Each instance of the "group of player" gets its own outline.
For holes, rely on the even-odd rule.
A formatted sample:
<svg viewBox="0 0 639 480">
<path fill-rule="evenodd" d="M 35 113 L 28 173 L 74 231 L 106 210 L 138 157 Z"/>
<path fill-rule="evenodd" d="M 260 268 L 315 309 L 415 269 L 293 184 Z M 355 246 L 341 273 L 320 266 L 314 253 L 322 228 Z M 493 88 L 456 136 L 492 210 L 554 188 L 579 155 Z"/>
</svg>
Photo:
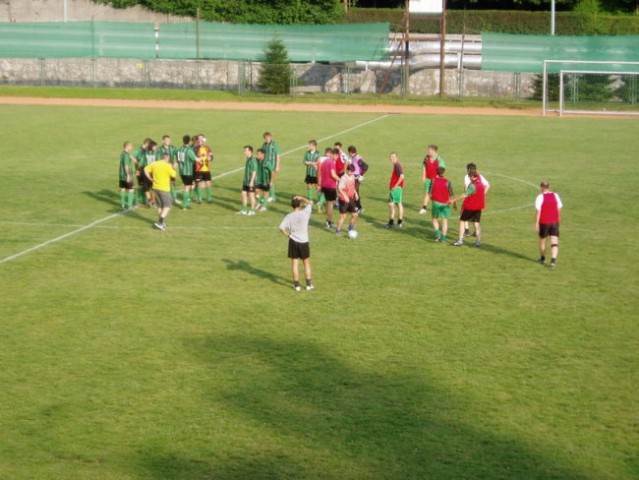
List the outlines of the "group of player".
<svg viewBox="0 0 639 480">
<path fill-rule="evenodd" d="M 136 150 L 131 142 L 125 141 L 120 159 L 119 180 L 121 205 L 124 210 L 140 205 L 157 206 L 159 217 L 154 226 L 162 230 L 166 229 L 165 219 L 173 204 L 181 204 L 183 209 L 189 209 L 192 201 L 202 203 L 204 194 L 207 202 L 212 203 L 211 166 L 214 156 L 203 134 L 184 135 L 181 147 L 173 147 L 170 136 L 164 135 L 160 145 L 148 137 Z M 360 189 L 369 167 L 352 144 L 344 152 L 342 142 L 337 142 L 320 153 L 316 140 L 310 140 L 302 161 L 305 168 L 304 182 L 307 188 L 307 199 L 325 212 L 327 228 L 334 229 L 337 236 L 341 235 L 348 214 L 348 235 L 353 238 L 358 235 L 355 227 L 358 217 L 364 210 L 361 202 Z M 430 205 L 435 242 L 448 242 L 448 225 L 452 209 L 457 209 L 457 202 L 462 202 L 458 239 L 451 245 L 464 246 L 464 238 L 471 235 L 468 223 L 473 223 L 474 246 L 481 246 L 481 215 L 486 205 L 486 195 L 491 187 L 489 181 L 478 172 L 476 164 L 467 163 L 463 194 L 455 198 L 452 182 L 445 177 L 446 165 L 436 145 L 429 145 L 422 166 L 422 178 L 424 186 L 424 198 L 419 214 L 426 214 Z M 275 201 L 275 179 L 280 170 L 281 149 L 269 131 L 263 134 L 264 143 L 256 152 L 250 144 L 244 147 L 245 163 L 241 196 L 242 207 L 239 213 L 243 215 L 254 215 L 259 211 L 267 211 L 266 203 Z M 551 197 L 542 195 L 549 192 L 548 185 L 542 182 L 542 192 L 536 201 L 537 215 L 536 229 L 543 241 L 540 245 L 540 264 L 545 261 L 545 238 L 550 236 L 553 250 L 551 265 L 555 266 L 558 247 L 558 219 L 562 201 L 556 196 L 551 209 L 558 212 L 550 216 L 542 212 L 542 207 Z M 389 159 L 392 167 L 389 185 L 389 219 L 386 228 L 404 228 L 403 190 L 405 183 L 403 167 L 396 152 L 391 152 Z M 175 180 L 178 171 L 184 187 L 181 201 L 175 188 Z M 335 207 L 339 208 L 339 220 L 334 224 L 333 216 Z M 556 218 L 556 222 L 541 221 Z M 134 176 L 137 182 L 137 191 L 134 185 Z M 543 226 L 552 223 L 550 227 Z"/>
</svg>

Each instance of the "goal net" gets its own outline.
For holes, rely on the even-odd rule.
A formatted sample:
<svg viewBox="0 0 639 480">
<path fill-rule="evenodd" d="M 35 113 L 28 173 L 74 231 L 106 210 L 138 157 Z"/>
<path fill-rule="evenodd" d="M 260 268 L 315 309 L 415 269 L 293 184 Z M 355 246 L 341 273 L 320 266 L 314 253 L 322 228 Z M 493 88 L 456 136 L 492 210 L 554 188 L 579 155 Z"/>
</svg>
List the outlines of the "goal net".
<svg viewBox="0 0 639 480">
<path fill-rule="evenodd" d="M 639 62 L 577 62 L 552 60 L 544 61 L 543 84 L 543 114 L 550 112 L 557 112 L 560 116 L 566 113 L 576 114 L 635 115 L 639 115 Z"/>
</svg>

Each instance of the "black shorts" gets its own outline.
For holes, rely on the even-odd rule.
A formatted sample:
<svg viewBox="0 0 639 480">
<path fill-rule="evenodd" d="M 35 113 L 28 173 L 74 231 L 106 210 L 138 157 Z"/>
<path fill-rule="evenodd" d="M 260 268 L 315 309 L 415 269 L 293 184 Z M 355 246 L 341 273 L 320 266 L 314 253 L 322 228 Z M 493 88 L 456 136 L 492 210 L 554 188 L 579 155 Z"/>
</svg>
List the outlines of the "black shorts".
<svg viewBox="0 0 639 480">
<path fill-rule="evenodd" d="M 256 192 L 255 191 L 255 187 L 252 187 L 248 185 L 243 185 L 242 190 L 242 191 L 252 193 Z"/>
<path fill-rule="evenodd" d="M 480 223 L 482 210 L 471 210 L 465 209 L 461 211 L 460 221 L 465 221 L 469 222 Z"/>
<path fill-rule="evenodd" d="M 261 184 L 256 186 L 256 189 L 258 189 L 266 193 L 268 193 L 270 189 L 270 185 L 266 184 L 267 185 Z"/>
<path fill-rule="evenodd" d="M 317 183 L 317 177 L 315 176 L 306 175 L 304 182 L 307 184 L 311 184 L 316 185 Z"/>
<path fill-rule="evenodd" d="M 328 188 L 322 187 L 321 190 L 325 197 L 326 201 L 331 202 L 335 201 L 337 198 L 337 192 L 335 188 Z"/>
<path fill-rule="evenodd" d="M 195 181 L 198 182 L 207 181 L 211 181 L 211 172 L 195 172 Z"/>
<path fill-rule="evenodd" d="M 149 191 L 153 188 L 152 187 L 153 182 L 144 175 L 138 178 L 138 180 L 139 186 L 142 187 L 145 192 Z"/>
<path fill-rule="evenodd" d="M 353 198 L 346 202 L 340 199 L 339 202 L 339 210 L 341 214 L 352 213 L 357 213 L 358 211 L 358 207 L 357 207 L 355 199 Z"/>
<path fill-rule="evenodd" d="M 544 224 L 540 223 L 539 228 L 539 238 L 545 238 L 549 236 L 554 236 L 559 237 L 559 223 Z"/>
<path fill-rule="evenodd" d="M 295 259 L 300 259 L 304 260 L 310 257 L 310 245 L 308 242 L 304 243 L 299 243 L 289 237 L 288 254 L 288 258 Z"/>
<path fill-rule="evenodd" d="M 194 182 L 193 176 L 191 174 L 190 176 L 184 175 L 180 175 L 182 181 L 185 186 L 192 186 Z"/>
<path fill-rule="evenodd" d="M 132 181 L 120 180 L 119 181 L 119 188 L 124 189 L 130 190 L 134 189 L 134 185 Z"/>
</svg>

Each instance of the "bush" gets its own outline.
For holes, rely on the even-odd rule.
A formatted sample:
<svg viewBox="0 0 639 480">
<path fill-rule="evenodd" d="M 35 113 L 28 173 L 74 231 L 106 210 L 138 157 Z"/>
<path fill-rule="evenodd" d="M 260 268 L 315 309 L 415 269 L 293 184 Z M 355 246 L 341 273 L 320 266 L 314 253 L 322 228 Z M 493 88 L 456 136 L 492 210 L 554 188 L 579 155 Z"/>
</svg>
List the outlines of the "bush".
<svg viewBox="0 0 639 480">
<path fill-rule="evenodd" d="M 470 10 L 447 10 L 447 32 L 454 34 L 479 34 L 483 32 L 522 34 L 549 34 L 550 26 L 550 12 L 508 11 Z M 563 35 L 624 34 L 639 34 L 639 15 L 609 15 L 566 12 L 557 12 L 556 17 L 556 33 Z M 353 8 L 344 17 L 345 23 L 389 22 L 393 31 L 402 31 L 403 9 L 363 9 Z M 417 33 L 440 33 L 440 24 L 438 19 L 412 16 L 410 20 L 410 31 Z"/>
<path fill-rule="evenodd" d="M 292 71 L 289 62 L 287 50 L 283 42 L 278 39 L 274 39 L 267 44 L 265 51 L 265 59 L 262 65 L 259 82 L 259 87 L 273 94 L 284 94 L 290 92 L 290 84 L 292 75 Z"/>
</svg>

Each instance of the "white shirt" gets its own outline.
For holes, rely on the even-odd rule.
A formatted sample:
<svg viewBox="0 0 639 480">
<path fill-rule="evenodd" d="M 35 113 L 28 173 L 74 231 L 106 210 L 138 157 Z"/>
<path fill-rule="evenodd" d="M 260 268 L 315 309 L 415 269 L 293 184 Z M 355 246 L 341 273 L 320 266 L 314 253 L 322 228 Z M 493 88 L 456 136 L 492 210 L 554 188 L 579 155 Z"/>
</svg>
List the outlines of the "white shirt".
<svg viewBox="0 0 639 480">
<path fill-rule="evenodd" d="M 488 181 L 482 174 L 479 175 L 481 183 L 484 185 L 485 189 L 487 189 L 490 187 L 490 183 Z M 464 178 L 464 188 L 467 189 L 471 182 L 471 180 L 468 174 L 466 174 Z"/>
<path fill-rule="evenodd" d="M 305 208 L 297 211 L 294 211 L 286 215 L 279 227 L 280 231 L 289 232 L 289 238 L 299 243 L 309 243 L 308 227 L 310 218 L 312 211 L 312 205 L 308 204 Z"/>
<path fill-rule="evenodd" d="M 536 197 L 535 205 L 535 209 L 540 212 L 543 203 L 544 193 L 540 194 Z M 554 195 L 556 199 L 558 209 L 561 209 L 563 206 L 562 202 L 558 194 L 557 194 L 553 192 L 547 192 Z"/>
</svg>

